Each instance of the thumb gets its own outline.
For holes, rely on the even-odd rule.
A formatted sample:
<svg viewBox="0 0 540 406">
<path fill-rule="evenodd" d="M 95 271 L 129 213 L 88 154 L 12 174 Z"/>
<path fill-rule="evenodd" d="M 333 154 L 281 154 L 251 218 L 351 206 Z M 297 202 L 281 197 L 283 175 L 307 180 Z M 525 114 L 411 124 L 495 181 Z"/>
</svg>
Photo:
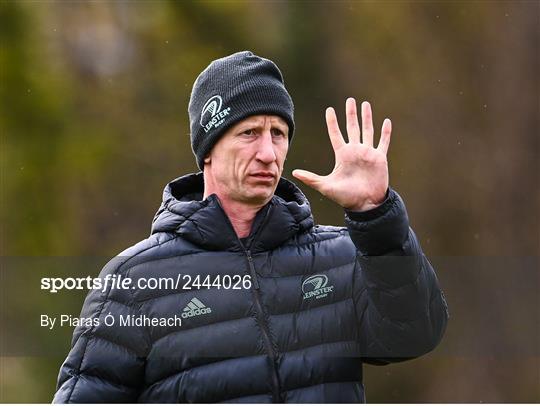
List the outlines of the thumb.
<svg viewBox="0 0 540 406">
<path fill-rule="evenodd" d="M 321 186 L 324 177 L 316 174 L 309 171 L 299 169 L 295 169 L 292 173 L 293 176 L 301 181 L 307 185 L 317 190 L 319 190 Z"/>
</svg>

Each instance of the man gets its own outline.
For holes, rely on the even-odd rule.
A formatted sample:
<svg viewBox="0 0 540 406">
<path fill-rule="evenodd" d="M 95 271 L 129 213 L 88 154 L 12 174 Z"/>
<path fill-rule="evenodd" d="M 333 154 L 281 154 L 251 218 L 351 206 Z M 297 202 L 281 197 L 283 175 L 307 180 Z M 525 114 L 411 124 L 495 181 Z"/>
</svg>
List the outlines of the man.
<svg viewBox="0 0 540 406">
<path fill-rule="evenodd" d="M 129 289 L 113 287 L 104 292 L 92 291 L 86 298 L 81 317 L 100 320 L 92 326 L 75 328 L 71 351 L 61 368 L 55 402 L 365 402 L 362 380 L 362 362 L 381 364 L 417 357 L 433 349 L 441 339 L 447 322 L 446 305 L 433 271 L 409 225 L 403 201 L 389 186 L 386 154 L 390 143 L 391 123 L 385 119 L 379 144 L 375 147 L 370 105 L 362 103 L 362 132 L 358 123 L 355 100 L 346 100 L 348 143 L 341 134 L 333 108 L 325 111 L 329 135 L 336 158 L 335 170 L 327 177 L 296 169 L 293 175 L 344 207 L 346 227 L 315 226 L 308 201 L 294 183 L 281 177 L 288 148 L 294 132 L 293 105 L 277 65 L 246 50 L 212 62 L 198 77 L 193 87 L 189 108 L 192 147 L 202 172 L 181 177 L 166 185 L 162 204 L 153 221 L 152 236 L 123 252 L 103 269 L 101 278 L 111 275 L 131 277 Z M 111 321 L 129 318 L 181 318 L 181 325 L 139 325 L 119 326 Z M 142 289 L 139 282 L 148 278 L 175 278 L 180 274 L 188 283 L 164 289 Z"/>
</svg>

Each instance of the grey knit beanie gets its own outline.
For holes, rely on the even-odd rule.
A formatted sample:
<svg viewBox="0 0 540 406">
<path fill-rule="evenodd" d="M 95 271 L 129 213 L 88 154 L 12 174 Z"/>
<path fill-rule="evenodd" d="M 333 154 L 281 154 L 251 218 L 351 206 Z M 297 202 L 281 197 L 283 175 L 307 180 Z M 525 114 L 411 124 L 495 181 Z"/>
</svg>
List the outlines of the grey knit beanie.
<svg viewBox="0 0 540 406">
<path fill-rule="evenodd" d="M 204 166 L 204 159 L 218 140 L 225 132 L 229 128 L 239 121 L 249 116 L 260 114 L 269 114 L 281 116 L 287 123 L 289 128 L 289 144 L 292 139 L 294 131 L 294 108 L 292 100 L 284 85 L 283 77 L 277 65 L 269 60 L 255 55 L 249 51 L 243 51 L 213 61 L 198 77 L 193 86 L 188 109 L 190 122 L 192 149 L 196 157 L 198 167 L 202 170 Z"/>
</svg>

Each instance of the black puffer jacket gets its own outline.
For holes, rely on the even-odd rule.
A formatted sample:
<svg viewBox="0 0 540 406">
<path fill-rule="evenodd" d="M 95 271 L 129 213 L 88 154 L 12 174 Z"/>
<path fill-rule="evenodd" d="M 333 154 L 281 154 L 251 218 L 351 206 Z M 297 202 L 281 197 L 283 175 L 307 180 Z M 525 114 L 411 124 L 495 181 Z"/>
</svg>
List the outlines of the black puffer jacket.
<svg viewBox="0 0 540 406">
<path fill-rule="evenodd" d="M 187 275 L 250 275 L 252 284 L 250 289 L 201 288 L 197 289 L 108 289 L 105 293 L 91 291 L 83 304 L 82 317 L 99 318 L 99 326 L 75 328 L 70 352 L 60 371 L 55 402 L 359 402 L 365 401 L 362 380 L 362 362 L 381 364 L 419 356 L 433 349 L 441 339 L 447 322 L 446 304 L 439 288 L 435 274 L 409 225 L 404 205 L 400 197 L 391 188 L 383 205 L 367 212 L 347 214 L 346 227 L 314 226 L 309 204 L 299 188 L 282 178 L 271 202 L 257 214 L 250 239 L 241 243 L 214 195 L 202 201 L 203 180 L 200 173 L 183 176 L 167 185 L 162 205 L 154 219 L 151 237 L 125 251 L 106 265 L 100 276 L 114 274 L 132 278 L 133 287 L 140 278 Z M 103 322 L 106 315 L 140 318 L 182 318 L 181 326 L 106 326 Z"/>
</svg>

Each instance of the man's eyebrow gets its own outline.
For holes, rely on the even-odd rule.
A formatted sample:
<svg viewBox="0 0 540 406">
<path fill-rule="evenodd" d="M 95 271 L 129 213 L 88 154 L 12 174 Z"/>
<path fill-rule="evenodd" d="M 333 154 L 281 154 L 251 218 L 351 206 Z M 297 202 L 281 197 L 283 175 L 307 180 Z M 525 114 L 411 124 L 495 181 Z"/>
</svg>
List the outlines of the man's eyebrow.
<svg viewBox="0 0 540 406">
<path fill-rule="evenodd" d="M 240 123 L 238 123 L 238 129 L 239 129 L 247 127 L 254 128 L 262 128 L 264 125 L 264 121 L 255 119 L 248 119 Z M 271 126 L 274 127 L 279 127 L 286 128 L 288 127 L 287 123 L 283 120 L 279 121 L 275 119 L 271 121 Z"/>
<path fill-rule="evenodd" d="M 258 120 L 247 120 L 238 124 L 238 126 L 239 128 L 244 126 L 257 127 L 261 127 L 263 124 L 264 123 Z"/>
<path fill-rule="evenodd" d="M 272 127 L 273 126 L 285 129 L 289 127 L 288 126 L 286 123 L 276 122 L 278 123 L 272 123 Z"/>
</svg>

